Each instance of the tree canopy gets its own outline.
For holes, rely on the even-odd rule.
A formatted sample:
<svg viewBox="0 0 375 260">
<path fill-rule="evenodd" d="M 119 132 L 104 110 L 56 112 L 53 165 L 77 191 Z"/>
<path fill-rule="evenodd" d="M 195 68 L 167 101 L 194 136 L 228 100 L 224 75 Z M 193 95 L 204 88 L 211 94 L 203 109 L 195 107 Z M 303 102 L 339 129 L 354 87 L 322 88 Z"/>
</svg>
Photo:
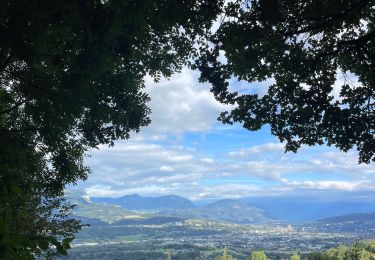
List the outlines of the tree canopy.
<svg viewBox="0 0 375 260">
<path fill-rule="evenodd" d="M 300 260 L 300 256 L 296 253 L 295 252 L 292 256 L 291 254 L 290 260 Z"/>
<path fill-rule="evenodd" d="M 149 98 L 143 91 L 145 75 L 151 75 L 157 82 L 161 76 L 168 76 L 181 69 L 196 52 L 194 45 L 198 39 L 209 28 L 221 9 L 222 1 L 155 1 L 151 0 L 133 1 L 111 0 L 69 1 L 51 0 L 25 1 L 0 1 L 0 94 L 0 253 L 0 259 L 25 259 L 36 254 L 65 254 L 72 236 L 80 227 L 80 223 L 66 218 L 72 208 L 63 198 L 64 186 L 87 178 L 89 170 L 83 163 L 85 152 L 102 144 L 112 145 L 114 140 L 129 138 L 130 133 L 150 124 L 149 109 L 146 104 Z"/>
<path fill-rule="evenodd" d="M 375 1 L 351 0 L 325 0 L 321 1 L 285 0 L 241 0 L 231 2 L 224 8 L 222 21 L 218 30 L 208 36 L 209 40 L 206 45 L 201 47 L 202 55 L 195 65 L 201 72 L 201 81 L 209 81 L 212 85 L 212 92 L 220 102 L 234 105 L 234 109 L 221 114 L 220 118 L 222 122 L 232 124 L 238 122 L 251 131 L 260 129 L 263 125 L 270 125 L 272 134 L 286 144 L 286 151 L 296 151 L 303 145 L 333 145 L 344 151 L 355 148 L 359 151 L 359 162 L 369 163 L 375 159 Z M 241 93 L 236 91 L 228 81 L 233 78 L 249 83 L 249 88 Z M 254 94 L 251 90 L 250 83 L 264 82 L 265 88 L 264 95 Z"/>
<path fill-rule="evenodd" d="M 268 259 L 264 251 L 253 251 L 250 256 L 249 259 L 250 260 L 266 260 Z"/>
<path fill-rule="evenodd" d="M 322 253 L 312 253 L 308 255 L 308 260 L 339 260 L 354 259 L 369 260 L 374 258 L 375 254 L 375 242 L 370 240 L 371 241 L 359 241 L 354 244 L 350 246 L 345 246 L 341 245 L 335 248 L 331 248 L 326 251 Z"/>
<path fill-rule="evenodd" d="M 225 247 L 223 253 L 223 255 L 219 256 L 216 257 L 215 260 L 233 260 L 233 258 L 229 253 L 228 255 L 228 251 L 227 247 Z"/>
</svg>

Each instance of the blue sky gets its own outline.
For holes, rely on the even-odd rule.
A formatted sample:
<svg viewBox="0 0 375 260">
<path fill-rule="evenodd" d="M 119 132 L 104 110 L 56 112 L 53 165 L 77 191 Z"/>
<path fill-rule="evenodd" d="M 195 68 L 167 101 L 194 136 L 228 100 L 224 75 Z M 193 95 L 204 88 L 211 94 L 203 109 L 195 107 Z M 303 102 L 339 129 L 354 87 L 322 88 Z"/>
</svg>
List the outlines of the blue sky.
<svg viewBox="0 0 375 260">
<path fill-rule="evenodd" d="M 89 151 L 91 157 L 86 159 L 86 163 L 91 167 L 92 173 L 88 180 L 78 184 L 78 188 L 84 188 L 89 196 L 106 196 L 115 197 L 136 193 L 148 196 L 175 194 L 195 200 L 265 196 L 283 196 L 319 193 L 323 198 L 325 194 L 366 194 L 372 197 L 375 186 L 375 165 L 358 165 L 358 159 L 355 151 L 344 153 L 329 147 L 304 147 L 296 154 L 284 153 L 283 144 L 279 143 L 278 139 L 270 134 L 269 128 L 265 127 L 258 132 L 250 132 L 237 125 L 224 125 L 216 120 L 220 112 L 230 108 L 218 103 L 209 91 L 209 85 L 198 83 L 196 72 L 185 69 L 179 74 L 174 75 L 168 80 L 164 79 L 156 85 L 150 78 L 146 78 L 146 91 L 151 97 L 150 106 L 152 110 L 152 123 L 126 141 L 118 141 L 115 146 L 110 148 L 103 146 L 98 150 Z M 249 93 L 266 93 L 268 82 L 250 84 L 232 81 L 231 88 Z"/>
</svg>

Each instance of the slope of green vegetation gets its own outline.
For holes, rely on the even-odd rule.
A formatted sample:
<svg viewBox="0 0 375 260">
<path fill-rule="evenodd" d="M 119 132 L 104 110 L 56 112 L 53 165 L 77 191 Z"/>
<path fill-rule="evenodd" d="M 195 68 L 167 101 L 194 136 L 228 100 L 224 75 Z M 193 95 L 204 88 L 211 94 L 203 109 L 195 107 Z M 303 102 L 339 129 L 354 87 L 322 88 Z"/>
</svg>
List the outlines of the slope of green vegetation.
<svg viewBox="0 0 375 260">
<path fill-rule="evenodd" d="M 354 245 L 348 246 L 341 245 L 337 247 L 328 250 L 322 253 L 313 253 L 308 256 L 308 260 L 365 260 L 375 259 L 375 240 L 369 240 L 365 241 L 360 241 L 355 243 Z"/>
<path fill-rule="evenodd" d="M 375 259 L 375 240 L 367 240 L 365 241 L 359 241 L 352 245 L 348 246 L 341 245 L 337 247 L 331 248 L 323 252 L 315 252 L 311 253 L 306 256 L 302 257 L 302 259 L 313 260 L 370 260 Z M 250 254 L 249 260 L 268 260 L 268 257 L 264 251 L 254 251 Z M 234 259 L 228 252 L 226 247 L 222 256 L 217 256 L 215 260 L 229 260 Z M 297 253 L 293 253 L 289 258 L 291 260 L 300 260 L 301 256 Z M 276 256 L 278 260 L 282 256 Z"/>
<path fill-rule="evenodd" d="M 78 216 L 90 218 L 96 218 L 109 223 L 122 219 L 141 219 L 146 217 L 145 215 L 136 213 L 126 210 L 121 207 L 103 203 L 92 203 L 88 204 L 83 204 L 76 206 L 74 214 Z"/>
<path fill-rule="evenodd" d="M 71 203 L 75 205 L 73 212 L 75 216 L 83 217 L 88 218 L 98 219 L 105 222 L 110 223 L 114 222 L 121 219 L 142 219 L 148 217 L 148 215 L 136 213 L 125 209 L 120 206 L 104 203 L 98 203 L 92 202 L 87 198 L 86 198 L 84 193 L 80 190 L 73 190 L 69 192 L 68 197 Z"/>
</svg>

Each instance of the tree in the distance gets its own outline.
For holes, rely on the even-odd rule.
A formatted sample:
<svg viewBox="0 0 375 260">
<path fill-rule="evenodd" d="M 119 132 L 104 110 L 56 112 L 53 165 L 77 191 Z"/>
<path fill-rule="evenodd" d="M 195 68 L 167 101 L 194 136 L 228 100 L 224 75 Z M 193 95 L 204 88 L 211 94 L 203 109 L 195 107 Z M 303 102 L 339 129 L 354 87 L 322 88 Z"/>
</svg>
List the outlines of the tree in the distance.
<svg viewBox="0 0 375 260">
<path fill-rule="evenodd" d="M 285 150 L 295 152 L 303 145 L 333 145 L 345 152 L 355 147 L 359 152 L 359 163 L 369 163 L 375 159 L 375 0 L 328 0 L 320 1 L 288 0 L 240 0 L 231 2 L 225 7 L 224 18 L 218 30 L 210 36 L 210 41 L 201 48 L 202 55 L 195 65 L 201 72 L 201 81 L 208 81 L 213 85 L 211 90 L 220 102 L 234 105 L 231 111 L 222 113 L 220 118 L 222 122 L 231 124 L 238 122 L 251 131 L 258 130 L 265 125 L 270 125 L 272 134 L 286 143 Z M 252 93 L 250 87 L 247 93 L 242 94 L 235 92 L 228 82 L 232 77 L 250 83 L 266 81 L 266 93 L 263 97 Z"/>
<path fill-rule="evenodd" d="M 156 1 L 152 0 L 136 1 L 111 0 L 73 1 L 48 0 L 28 1 L 19 0 L 11 1 L 0 1 L 0 94 L 0 259 L 26 259 L 38 255 L 65 254 L 72 236 L 80 227 L 79 223 L 66 217 L 72 208 L 62 197 L 65 186 L 87 178 L 89 170 L 82 162 L 87 151 L 100 145 L 112 145 L 115 140 L 129 138 L 130 132 L 136 132 L 150 123 L 149 115 L 150 111 L 146 104 L 149 98 L 142 90 L 144 86 L 144 76 L 148 74 L 156 80 L 180 70 L 195 53 L 194 46 L 198 36 L 208 30 L 220 11 L 222 1 L 201 1 L 195 0 L 173 1 Z"/>
<path fill-rule="evenodd" d="M 228 251 L 227 247 L 225 247 L 223 253 L 223 255 L 222 256 L 218 256 L 214 259 L 219 260 L 233 260 L 233 258 L 229 253 L 228 255 Z"/>
<path fill-rule="evenodd" d="M 291 254 L 290 260 L 300 260 L 300 256 L 296 253 L 295 252 L 292 256 Z"/>
<path fill-rule="evenodd" d="M 264 251 L 253 251 L 250 256 L 249 260 L 268 260 L 268 259 Z"/>
<path fill-rule="evenodd" d="M 348 248 L 346 246 L 342 245 L 341 245 L 336 248 L 332 248 L 327 250 L 325 253 L 328 256 L 334 258 L 338 260 L 344 260 L 346 252 L 348 251 Z"/>
</svg>

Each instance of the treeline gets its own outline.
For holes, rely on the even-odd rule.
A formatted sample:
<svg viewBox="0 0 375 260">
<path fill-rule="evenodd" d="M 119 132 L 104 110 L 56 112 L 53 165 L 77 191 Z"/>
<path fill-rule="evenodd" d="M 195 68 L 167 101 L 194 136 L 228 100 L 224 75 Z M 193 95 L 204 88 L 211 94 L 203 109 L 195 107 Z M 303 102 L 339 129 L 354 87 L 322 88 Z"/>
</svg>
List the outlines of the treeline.
<svg viewBox="0 0 375 260">
<path fill-rule="evenodd" d="M 335 248 L 332 248 L 322 253 L 312 253 L 308 256 L 308 260 L 365 260 L 375 259 L 375 239 L 370 241 L 363 241 L 357 242 L 351 246 L 345 246 L 341 245 Z"/>
<path fill-rule="evenodd" d="M 265 252 L 263 251 L 253 251 L 249 257 L 248 259 L 251 260 L 267 260 L 269 259 Z M 223 254 L 223 255 L 218 256 L 214 259 L 217 260 L 234 260 L 237 258 L 235 258 L 231 255 L 228 253 L 228 249 L 226 248 L 225 247 Z M 289 257 L 292 260 L 300 260 L 300 256 L 297 254 L 295 253 Z"/>
<path fill-rule="evenodd" d="M 302 259 L 313 260 L 370 260 L 375 259 L 375 240 L 367 240 L 365 241 L 359 241 L 350 246 L 341 245 L 337 247 L 328 249 L 324 252 L 315 252 L 311 253 L 306 256 L 301 256 L 296 253 L 290 255 L 289 260 L 298 260 Z M 268 257 L 264 251 L 253 251 L 249 257 L 249 260 L 268 260 Z M 234 260 L 235 258 L 229 254 L 227 248 L 225 248 L 222 256 L 216 257 L 216 260 Z"/>
</svg>

